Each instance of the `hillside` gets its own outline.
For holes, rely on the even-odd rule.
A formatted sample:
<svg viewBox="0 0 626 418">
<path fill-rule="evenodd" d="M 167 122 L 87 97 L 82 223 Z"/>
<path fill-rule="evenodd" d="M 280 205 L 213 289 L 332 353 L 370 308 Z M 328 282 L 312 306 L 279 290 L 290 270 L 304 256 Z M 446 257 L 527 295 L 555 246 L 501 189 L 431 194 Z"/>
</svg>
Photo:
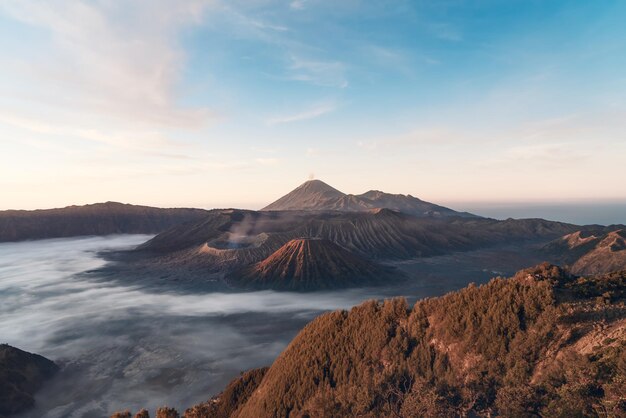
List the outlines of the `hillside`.
<svg viewBox="0 0 626 418">
<path fill-rule="evenodd" d="M 367 302 L 348 311 L 338 311 L 322 315 L 311 322 L 299 333 L 269 369 L 255 370 L 234 380 L 223 393 L 186 411 L 184 418 L 341 417 L 492 416 L 625 416 L 626 409 L 626 271 L 590 278 L 572 276 L 556 266 L 545 264 L 519 272 L 511 279 L 496 278 L 481 287 L 470 284 L 467 288 L 441 297 L 421 300 L 410 309 L 404 299 Z"/>
<path fill-rule="evenodd" d="M 566 234 L 579 230 L 580 226 L 535 219 L 497 221 L 492 219 L 448 217 L 444 218 L 419 218 L 388 209 L 380 209 L 363 212 L 273 211 L 231 210 L 212 210 L 201 221 L 182 224 L 156 236 L 135 250 L 121 256 L 120 268 L 133 269 L 147 277 L 167 271 L 168 277 L 185 277 L 187 281 L 195 280 L 192 272 L 197 271 L 200 280 L 204 280 L 206 274 L 229 275 L 234 271 L 251 266 L 266 259 L 291 240 L 306 237 L 327 240 L 358 257 L 374 262 L 395 262 L 515 243 L 544 244 Z"/>
<path fill-rule="evenodd" d="M 156 236 L 134 250 L 109 256 L 118 262 L 108 268 L 132 273 L 124 276 L 130 279 L 135 277 L 149 282 L 151 277 L 159 276 L 159 283 L 172 283 L 183 278 L 190 285 L 203 285 L 210 274 L 211 283 L 224 285 L 222 278 L 232 278 L 232 272 L 247 268 L 266 259 L 291 240 L 305 237 L 327 240 L 361 258 L 373 263 L 397 263 L 402 261 L 511 245 L 522 246 L 528 255 L 529 264 L 543 258 L 534 253 L 535 248 L 562 236 L 588 227 L 536 219 L 528 219 L 499 221 L 494 219 L 449 217 L 439 218 L 419 218 L 388 209 L 379 209 L 362 212 L 318 211 L 253 211 L 231 209 L 211 211 L 200 221 L 178 225 Z M 250 287 L 250 280 L 244 285 L 230 279 L 230 285 Z M 381 273 L 377 282 L 386 283 Z"/>
<path fill-rule="evenodd" d="M 310 180 L 299 186 L 291 192 L 262 209 L 264 211 L 282 211 L 305 210 L 318 211 L 322 210 L 351 211 L 364 211 L 383 208 L 395 210 L 410 215 L 421 217 L 434 217 L 451 216 L 472 217 L 476 216 L 463 212 L 457 212 L 451 209 L 421 200 L 410 195 L 390 194 L 374 190 L 359 195 L 345 194 L 323 182 L 319 180 Z"/>
<path fill-rule="evenodd" d="M 175 225 L 190 221 L 196 221 L 206 216 L 207 211 L 199 209 L 176 208 L 166 209 L 110 202 L 79 206 L 71 206 L 63 208 L 27 211 L 23 210 L 12 210 L 0 211 L 0 242 L 67 237 L 87 235 L 129 234 L 148 234 L 161 232 Z"/>
<path fill-rule="evenodd" d="M 577 279 L 552 266 L 543 265 L 518 273 L 512 280 L 496 279 L 480 287 L 472 286 L 440 298 L 424 300 L 409 309 L 403 299 L 366 303 L 347 312 L 336 312 L 319 317 L 304 329 L 274 363 L 252 396 L 238 408 L 235 417 L 303 416 L 448 416 L 474 413 L 482 416 L 497 413 L 507 416 L 535 414 L 546 416 L 591 416 L 600 411 L 626 413 L 625 395 L 626 369 L 626 272 L 590 279 Z"/>
<path fill-rule="evenodd" d="M 33 405 L 35 401 L 33 397 L 34 393 L 40 389 L 45 380 L 49 379 L 57 372 L 58 368 L 53 362 L 41 356 L 29 353 L 5 344 L 0 344 L 0 417 L 8 416 L 22 411 Z"/>
<path fill-rule="evenodd" d="M 240 286 L 254 288 L 267 288 L 283 290 L 319 290 L 373 284 L 392 279 L 393 273 L 358 256 L 325 239 L 303 238 L 297 238 L 289 241 L 266 259 L 245 268 L 237 270 L 230 274 L 230 281 Z"/>
<path fill-rule="evenodd" d="M 626 229 L 615 229 L 608 232 L 606 230 L 594 231 L 587 233 L 580 231 L 566 235 L 550 243 L 543 248 L 546 254 L 552 255 L 556 261 L 567 264 L 572 272 L 576 274 L 595 274 L 626 269 Z"/>
</svg>

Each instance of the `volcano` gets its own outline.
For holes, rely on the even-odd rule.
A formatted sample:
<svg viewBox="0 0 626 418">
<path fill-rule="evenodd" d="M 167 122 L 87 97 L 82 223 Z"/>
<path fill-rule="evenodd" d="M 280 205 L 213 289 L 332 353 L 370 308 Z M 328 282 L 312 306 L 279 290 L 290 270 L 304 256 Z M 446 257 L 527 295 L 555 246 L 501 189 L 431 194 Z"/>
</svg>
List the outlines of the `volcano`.
<svg viewBox="0 0 626 418">
<path fill-rule="evenodd" d="M 289 241 L 264 260 L 234 272 L 230 276 L 230 280 L 240 286 L 256 288 L 270 288 L 280 290 L 319 290 L 335 288 L 341 288 L 371 284 L 379 284 L 392 277 L 392 269 L 380 266 L 372 263 L 328 240 L 316 238 L 297 238 Z M 398 272 L 393 276 L 398 277 Z"/>
<path fill-rule="evenodd" d="M 297 210 L 318 211 L 326 211 L 330 210 L 354 212 L 359 211 L 366 211 L 374 209 L 392 209 L 407 214 L 420 217 L 447 217 L 451 216 L 466 217 L 477 217 L 465 212 L 458 212 L 448 208 L 418 199 L 410 195 L 391 194 L 376 190 L 372 190 L 359 195 L 345 194 L 320 180 L 311 180 L 304 183 L 289 193 L 262 209 L 264 211 L 293 211 Z"/>
</svg>

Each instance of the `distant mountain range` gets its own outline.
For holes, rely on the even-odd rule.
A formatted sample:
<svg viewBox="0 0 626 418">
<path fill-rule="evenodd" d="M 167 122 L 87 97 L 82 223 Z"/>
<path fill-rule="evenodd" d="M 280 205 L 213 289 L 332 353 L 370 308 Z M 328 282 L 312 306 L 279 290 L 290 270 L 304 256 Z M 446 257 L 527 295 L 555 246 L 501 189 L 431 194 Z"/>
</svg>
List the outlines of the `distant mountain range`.
<svg viewBox="0 0 626 418">
<path fill-rule="evenodd" d="M 200 209 L 177 208 L 165 209 L 112 202 L 107 202 L 80 206 L 70 206 L 64 208 L 28 211 L 24 210 L 12 210 L 0 211 L 0 242 L 92 235 L 127 234 L 149 234 L 161 232 L 173 226 L 184 222 L 197 220 L 206 216 L 208 212 Z"/>
<path fill-rule="evenodd" d="M 289 193 L 262 209 L 264 211 L 279 211 L 296 210 L 319 211 L 329 210 L 354 212 L 385 208 L 395 210 L 407 214 L 420 217 L 440 217 L 449 216 L 472 217 L 477 216 L 464 212 L 458 212 L 451 209 L 418 199 L 410 195 L 390 194 L 375 190 L 369 191 L 360 195 L 345 194 L 323 182 L 319 180 L 311 180 L 304 183 Z"/>
<path fill-rule="evenodd" d="M 558 267 L 546 263 L 520 272 L 510 279 L 497 278 L 482 286 L 471 285 L 459 291 L 419 301 L 411 308 L 403 298 L 366 302 L 347 311 L 337 311 L 321 315 L 303 328 L 271 366 L 245 372 L 231 382 L 222 393 L 185 411 L 184 418 L 349 417 L 535 417 L 620 417 L 625 415 L 624 381 L 626 371 L 626 271 L 595 277 L 575 277 Z"/>
<path fill-rule="evenodd" d="M 558 244 L 560 238 L 577 232 L 611 234 L 620 227 L 580 226 L 538 219 L 510 219 L 501 221 L 464 214 L 408 196 L 371 192 L 357 196 L 344 194 L 317 179 L 307 182 L 260 211 L 230 209 L 209 211 L 201 220 L 175 226 L 143 244 L 126 259 L 128 264 L 164 277 L 189 282 L 197 270 L 199 278 L 209 273 L 222 278 L 231 286 L 246 288 L 269 288 L 281 290 L 314 290 L 388 283 L 394 273 L 380 263 L 392 264 L 400 261 L 497 246 L 524 243 L 529 246 L 538 246 L 539 256 L 549 261 L 562 261 L 572 249 Z M 597 258 L 593 269 L 579 270 L 600 273 L 626 268 L 626 252 L 611 252 L 611 257 Z"/>
<path fill-rule="evenodd" d="M 388 209 L 359 212 L 321 211 L 248 211 L 232 210 L 213 210 L 202 220 L 178 225 L 156 236 L 132 251 L 123 253 L 119 260 L 118 266 L 140 272 L 142 277 L 156 277 L 176 283 L 205 283 L 208 274 L 217 279 L 224 278 L 230 286 L 245 288 L 265 288 L 297 290 L 316 290 L 338 287 L 388 284 L 390 275 L 381 273 L 382 263 L 393 264 L 407 260 L 514 244 L 525 245 L 529 248 L 544 245 L 560 237 L 587 228 L 574 225 L 537 219 L 509 220 L 502 221 L 473 217 L 416 217 Z M 376 272 L 376 277 L 367 273 L 368 268 Z M 557 256 L 545 253 L 549 261 Z M 317 268 L 319 277 L 312 279 Z M 333 267 L 341 264 L 342 268 Z"/>
<path fill-rule="evenodd" d="M 242 287 L 308 290 L 387 282 L 387 271 L 380 262 L 394 262 L 527 241 L 540 246 L 539 253 L 545 260 L 567 264 L 575 273 L 601 273 L 626 268 L 626 251 L 624 247 L 624 226 L 580 226 L 538 219 L 527 219 L 499 221 L 456 211 L 406 195 L 395 195 L 373 190 L 358 196 L 345 194 L 319 180 L 310 180 L 260 211 L 240 210 L 163 209 L 112 202 L 47 210 L 0 212 L 0 241 L 127 233 L 159 233 L 123 260 L 130 266 L 170 271 L 175 278 L 193 271 L 217 275 L 231 285 Z M 286 255 L 294 250 L 286 244 L 293 240 L 301 240 L 306 250 L 298 255 L 302 268 L 284 268 L 294 260 Z M 318 281 L 311 279 L 317 274 L 313 268 L 322 268 Z"/>
</svg>

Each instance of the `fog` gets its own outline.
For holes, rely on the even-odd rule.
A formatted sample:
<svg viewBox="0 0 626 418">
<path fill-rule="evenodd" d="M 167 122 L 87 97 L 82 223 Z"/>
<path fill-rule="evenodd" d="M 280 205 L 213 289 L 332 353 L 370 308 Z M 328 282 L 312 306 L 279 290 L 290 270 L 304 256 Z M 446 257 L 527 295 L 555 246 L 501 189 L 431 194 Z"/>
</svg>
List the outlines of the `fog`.
<svg viewBox="0 0 626 418">
<path fill-rule="evenodd" d="M 97 271 L 106 264 L 100 256 L 103 251 L 131 248 L 150 238 L 144 235 L 75 238 L 0 244 L 0 341 L 48 357 L 61 366 L 61 372 L 36 395 L 36 407 L 21 417 L 106 417 L 116 410 L 146 407 L 153 411 L 157 406 L 170 405 L 181 410 L 220 392 L 229 381 L 241 371 L 270 364 L 304 325 L 323 311 L 348 308 L 367 299 L 403 295 L 411 302 L 417 298 L 438 295 L 464 286 L 471 281 L 481 283 L 498 274 L 506 275 L 529 264 L 529 258 L 518 247 L 478 251 L 404 262 L 398 265 L 411 279 L 377 288 L 308 293 L 292 293 L 267 291 L 232 293 L 193 293 L 177 291 L 175 283 L 148 287 L 126 277 L 104 277 Z"/>
<path fill-rule="evenodd" d="M 220 391 L 228 381 L 243 370 L 270 364 L 304 324 L 322 311 L 349 307 L 372 296 L 367 290 L 306 294 L 282 293 L 269 291 L 238 293 L 211 293 L 191 295 L 123 285 L 123 277 L 110 284 L 94 279 L 89 271 L 103 266 L 105 262 L 97 255 L 100 251 L 129 248 L 145 241 L 149 236 L 133 235 L 49 240 L 0 244 L 0 341 L 48 357 L 63 367 L 61 373 L 36 396 L 37 407 L 22 416 L 27 417 L 103 417 L 118 409 L 147 407 L 151 409 L 167 404 L 183 409 Z"/>
</svg>

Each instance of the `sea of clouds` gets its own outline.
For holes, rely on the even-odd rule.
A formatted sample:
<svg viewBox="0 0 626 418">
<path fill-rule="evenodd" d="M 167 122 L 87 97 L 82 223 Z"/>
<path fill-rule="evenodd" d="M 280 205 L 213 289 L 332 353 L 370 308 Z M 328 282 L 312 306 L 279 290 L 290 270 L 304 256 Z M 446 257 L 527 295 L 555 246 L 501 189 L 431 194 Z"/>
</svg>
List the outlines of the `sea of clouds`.
<svg viewBox="0 0 626 418">
<path fill-rule="evenodd" d="M 367 299 L 405 295 L 411 302 L 419 298 L 438 295 L 463 287 L 471 281 L 481 283 L 496 275 L 510 273 L 524 266 L 528 259 L 518 248 L 486 250 L 409 261 L 398 264 L 411 279 L 376 288 L 306 293 L 263 291 L 232 293 L 200 291 L 196 293 L 179 291 L 176 283 L 152 285 L 150 280 L 133 280 L 120 271 L 115 277 L 103 275 L 98 270 L 107 264 L 102 257 L 103 252 L 131 249 L 149 239 L 148 235 L 120 235 L 104 237 L 85 237 L 0 244 L 0 341 L 51 359 L 61 366 L 61 372 L 37 394 L 35 407 L 20 418 L 66 418 L 107 417 L 114 411 L 129 408 L 132 412 L 144 407 L 153 411 L 159 406 L 168 405 L 183 410 L 220 392 L 230 380 L 242 371 L 270 364 L 305 324 L 324 311 L 349 308 Z"/>
<path fill-rule="evenodd" d="M 372 296 L 363 290 L 303 294 L 267 291 L 236 293 L 183 294 L 165 289 L 158 290 L 123 284 L 123 277 L 111 283 L 93 279 L 91 271 L 105 265 L 98 252 L 131 248 L 151 238 L 144 235 L 71 238 L 0 244 L 0 341 L 48 357 L 62 366 L 62 371 L 37 396 L 37 406 L 23 417 L 103 417 L 118 409 L 147 407 L 151 409 L 167 404 L 180 408 L 205 400 L 222 390 L 226 383 L 243 370 L 270 364 L 304 324 L 323 311 L 350 307 Z"/>
</svg>

